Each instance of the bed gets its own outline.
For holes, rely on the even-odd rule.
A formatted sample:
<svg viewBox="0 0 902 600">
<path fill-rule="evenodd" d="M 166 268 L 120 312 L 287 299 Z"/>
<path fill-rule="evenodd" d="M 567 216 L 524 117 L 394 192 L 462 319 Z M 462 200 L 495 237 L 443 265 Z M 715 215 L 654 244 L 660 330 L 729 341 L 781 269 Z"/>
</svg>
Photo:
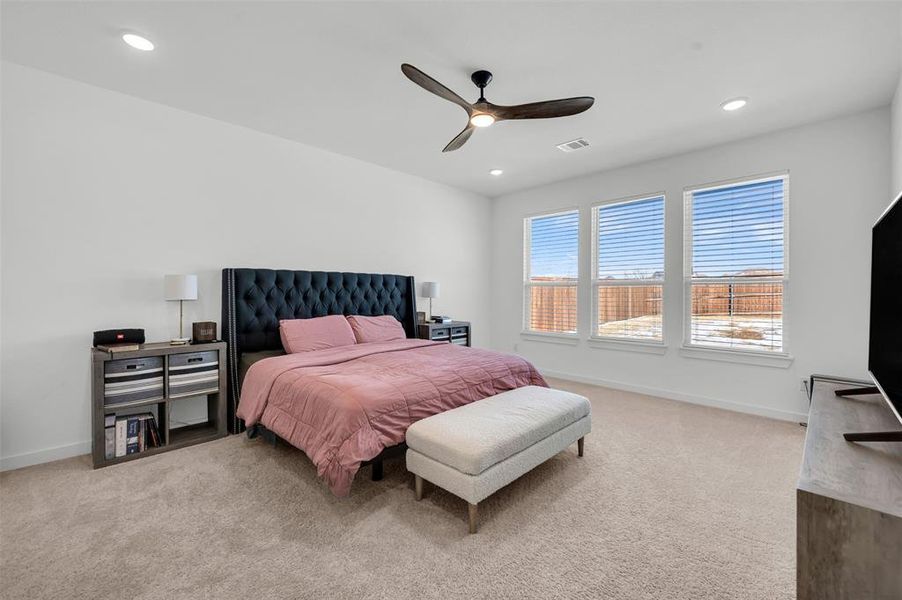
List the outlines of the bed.
<svg viewBox="0 0 902 600">
<path fill-rule="evenodd" d="M 374 480 L 381 477 L 381 460 L 404 449 L 405 428 L 419 419 L 511 389 L 531 385 L 547 385 L 531 363 L 517 356 L 415 338 L 416 324 L 415 290 L 413 277 L 397 275 L 255 269 L 223 269 L 223 335 L 228 344 L 229 424 L 235 434 L 247 428 L 249 434 L 275 436 L 304 451 L 317 467 L 318 473 L 337 496 L 347 495 L 359 467 L 372 463 Z M 278 320 L 311 318 L 329 315 L 393 316 L 401 325 L 407 338 L 283 355 Z"/>
</svg>

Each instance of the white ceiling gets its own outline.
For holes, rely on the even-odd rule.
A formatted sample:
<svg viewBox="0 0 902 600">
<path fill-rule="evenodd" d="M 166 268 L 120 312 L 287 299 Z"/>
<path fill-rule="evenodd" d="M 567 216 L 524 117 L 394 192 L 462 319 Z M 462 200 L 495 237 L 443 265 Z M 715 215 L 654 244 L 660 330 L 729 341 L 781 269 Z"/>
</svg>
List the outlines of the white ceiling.
<svg viewBox="0 0 902 600">
<path fill-rule="evenodd" d="M 902 65 L 902 5 L 895 3 L 546 3 L 132 2 L 2 2 L 2 57 L 11 61 L 308 144 L 490 196 L 889 103 Z M 460 151 L 443 154 L 440 149 L 467 123 L 464 110 L 413 85 L 399 72 L 402 61 L 414 64 L 471 101 L 478 97 L 468 73 L 483 67 L 495 73 L 486 97 L 502 105 L 581 95 L 595 96 L 595 106 L 582 115 L 552 120 L 505 122 L 477 132 Z M 157 44 L 157 51 L 143 54 L 124 45 L 119 37 L 125 29 L 141 33 Z M 592 143 L 591 149 L 565 155 L 553 146 L 582 135 Z M 734 96 L 750 96 L 749 107 L 732 115 L 719 110 L 720 102 Z M 487 175 L 495 167 L 506 170 L 501 178 Z"/>
</svg>

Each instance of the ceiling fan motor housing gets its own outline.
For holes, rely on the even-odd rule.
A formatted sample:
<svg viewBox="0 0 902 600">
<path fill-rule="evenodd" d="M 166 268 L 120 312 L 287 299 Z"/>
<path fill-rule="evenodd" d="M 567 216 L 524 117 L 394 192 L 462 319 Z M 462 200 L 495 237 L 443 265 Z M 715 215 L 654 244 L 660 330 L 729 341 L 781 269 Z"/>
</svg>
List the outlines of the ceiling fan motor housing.
<svg viewBox="0 0 902 600">
<path fill-rule="evenodd" d="M 479 70 L 471 73 L 471 79 L 474 84 L 481 89 L 485 88 L 492 80 L 492 73 L 488 71 L 484 70 Z"/>
</svg>

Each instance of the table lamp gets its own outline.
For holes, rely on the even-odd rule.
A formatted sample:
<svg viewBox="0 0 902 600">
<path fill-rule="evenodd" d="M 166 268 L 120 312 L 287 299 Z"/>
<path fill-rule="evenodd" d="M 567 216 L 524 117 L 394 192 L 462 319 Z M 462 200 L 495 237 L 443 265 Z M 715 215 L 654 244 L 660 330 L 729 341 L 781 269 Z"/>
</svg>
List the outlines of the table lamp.
<svg viewBox="0 0 902 600">
<path fill-rule="evenodd" d="M 187 275 L 183 274 L 164 275 L 164 292 L 166 301 L 179 301 L 179 337 L 171 340 L 170 345 L 186 345 L 191 339 L 184 337 L 183 330 L 183 300 L 197 300 L 198 296 L 197 287 L 197 276 L 192 274 Z"/>
<path fill-rule="evenodd" d="M 429 318 L 431 319 L 433 315 L 432 308 L 432 298 L 439 298 L 440 286 L 438 282 L 423 282 L 422 296 L 429 299 Z"/>
</svg>

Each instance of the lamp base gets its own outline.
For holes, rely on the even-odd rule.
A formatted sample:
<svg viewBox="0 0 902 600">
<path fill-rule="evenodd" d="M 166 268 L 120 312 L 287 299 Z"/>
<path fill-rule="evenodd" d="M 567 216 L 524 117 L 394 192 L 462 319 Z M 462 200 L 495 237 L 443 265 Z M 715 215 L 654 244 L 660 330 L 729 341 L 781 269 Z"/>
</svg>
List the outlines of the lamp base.
<svg viewBox="0 0 902 600">
<path fill-rule="evenodd" d="M 190 343 L 190 338 L 175 338 L 170 340 L 170 345 L 186 345 Z"/>
</svg>

